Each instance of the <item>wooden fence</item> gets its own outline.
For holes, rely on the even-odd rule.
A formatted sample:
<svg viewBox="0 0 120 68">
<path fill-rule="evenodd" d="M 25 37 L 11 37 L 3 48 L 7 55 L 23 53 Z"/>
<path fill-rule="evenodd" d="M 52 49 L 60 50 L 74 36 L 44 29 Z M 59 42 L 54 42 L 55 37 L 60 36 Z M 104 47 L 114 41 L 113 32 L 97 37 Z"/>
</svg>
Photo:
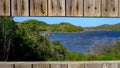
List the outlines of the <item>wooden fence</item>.
<svg viewBox="0 0 120 68">
<path fill-rule="evenodd" d="M 69 16 L 86 17 L 120 17 L 120 0 L 0 0 L 0 16 Z"/>
<path fill-rule="evenodd" d="M 75 17 L 73 16 L 80 17 L 120 17 L 120 0 L 0 0 L 0 16 L 66 16 L 64 17 L 70 16 Z M 85 62 L 80 61 L 82 62 L 0 62 L 0 68 L 120 68 L 120 61 L 88 61 L 90 62 L 84 61 Z"/>
<path fill-rule="evenodd" d="M 0 68 L 120 68 L 120 62 L 118 61 L 95 61 L 89 62 L 91 61 L 87 62 L 88 61 L 84 62 L 0 62 Z"/>
</svg>

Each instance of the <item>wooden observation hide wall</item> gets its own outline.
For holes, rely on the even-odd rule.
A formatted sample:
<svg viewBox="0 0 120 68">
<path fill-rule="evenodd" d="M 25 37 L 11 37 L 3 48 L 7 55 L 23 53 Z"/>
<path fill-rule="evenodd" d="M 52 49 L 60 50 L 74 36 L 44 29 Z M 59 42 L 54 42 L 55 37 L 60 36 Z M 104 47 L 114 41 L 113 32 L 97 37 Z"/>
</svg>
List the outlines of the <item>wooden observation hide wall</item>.
<svg viewBox="0 0 120 68">
<path fill-rule="evenodd" d="M 63 16 L 65 17 L 70 16 L 75 17 L 73 16 L 82 17 L 120 17 L 120 0 L 0 0 L 0 16 Z"/>
<path fill-rule="evenodd" d="M 74 17 L 120 17 L 120 0 L 0 0 L 0 16 L 48 16 L 52 17 L 51 16 Z M 0 68 L 120 68 L 120 62 L 118 61 L 95 61 L 85 62 L 80 61 L 82 62 L 0 62 Z"/>
<path fill-rule="evenodd" d="M 90 62 L 91 61 L 87 62 L 1 62 L 0 64 L 0 68 L 120 68 L 120 62 L 118 61 L 114 62 L 116 61 L 109 61 L 111 62 L 107 61 L 94 61 Z"/>
</svg>

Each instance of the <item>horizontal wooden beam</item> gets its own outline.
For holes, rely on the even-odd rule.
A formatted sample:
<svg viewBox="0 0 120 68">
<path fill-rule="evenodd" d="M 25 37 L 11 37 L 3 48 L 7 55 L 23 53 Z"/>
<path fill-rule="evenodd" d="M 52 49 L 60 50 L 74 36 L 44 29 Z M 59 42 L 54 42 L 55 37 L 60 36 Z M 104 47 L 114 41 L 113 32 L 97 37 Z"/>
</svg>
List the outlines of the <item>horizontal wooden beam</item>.
<svg viewBox="0 0 120 68">
<path fill-rule="evenodd" d="M 75 61 L 77 62 L 0 62 L 0 68 L 120 68 L 120 61 L 83 61 L 79 62 Z"/>
<path fill-rule="evenodd" d="M 72 17 L 70 16 L 75 17 L 73 16 L 82 17 L 120 17 L 120 0 L 0 0 L 0 16 L 60 16 L 69 17 L 67 16 Z"/>
</svg>

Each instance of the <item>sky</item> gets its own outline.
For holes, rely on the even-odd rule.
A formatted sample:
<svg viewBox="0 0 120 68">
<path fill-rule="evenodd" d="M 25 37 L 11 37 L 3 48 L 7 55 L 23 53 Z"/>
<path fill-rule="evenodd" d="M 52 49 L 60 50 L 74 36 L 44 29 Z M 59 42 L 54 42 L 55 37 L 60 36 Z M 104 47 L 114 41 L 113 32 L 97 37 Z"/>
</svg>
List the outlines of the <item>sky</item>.
<svg viewBox="0 0 120 68">
<path fill-rule="evenodd" d="M 89 18 L 75 17 L 14 17 L 14 21 L 19 22 L 25 21 L 26 20 L 30 20 L 30 19 L 43 21 L 49 24 L 57 24 L 61 22 L 67 22 L 77 26 L 88 27 L 92 27 L 101 25 L 106 24 L 111 24 L 109 25 L 120 23 L 120 18 Z"/>
</svg>

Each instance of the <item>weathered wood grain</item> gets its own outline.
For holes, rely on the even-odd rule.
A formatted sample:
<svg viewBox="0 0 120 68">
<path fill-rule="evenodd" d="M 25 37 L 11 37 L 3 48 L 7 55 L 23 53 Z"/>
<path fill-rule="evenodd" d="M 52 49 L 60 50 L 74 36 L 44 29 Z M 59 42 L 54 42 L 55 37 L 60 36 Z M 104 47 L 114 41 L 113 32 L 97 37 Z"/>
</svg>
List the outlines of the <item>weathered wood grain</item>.
<svg viewBox="0 0 120 68">
<path fill-rule="evenodd" d="M 66 0 L 66 16 L 83 16 L 83 0 Z"/>
<path fill-rule="evenodd" d="M 117 63 L 104 63 L 103 65 L 102 63 L 102 68 L 119 68 Z"/>
<path fill-rule="evenodd" d="M 41 63 L 37 64 L 33 64 L 33 68 L 49 68 L 49 64 L 45 63 Z"/>
<path fill-rule="evenodd" d="M 66 64 L 61 64 L 57 63 L 59 64 L 50 64 L 50 68 L 68 68 L 68 65 Z"/>
<path fill-rule="evenodd" d="M 117 67 L 118 68 L 120 68 L 120 63 L 116 63 Z"/>
<path fill-rule="evenodd" d="M 26 64 L 20 63 L 22 64 L 15 64 L 15 66 L 13 67 L 18 68 L 32 68 L 32 64 L 30 64 L 24 63 Z"/>
<path fill-rule="evenodd" d="M 65 16 L 65 0 L 48 0 L 48 7 L 49 5 L 48 10 L 48 16 Z"/>
<path fill-rule="evenodd" d="M 0 64 L 0 68 L 13 68 L 13 64 Z"/>
<path fill-rule="evenodd" d="M 120 17 L 120 0 L 4 0 L 0 0 L 0 16 L 11 16 L 9 15 L 16 16 L 30 16 L 28 15 L 33 16 L 80 16 L 87 17 L 85 16 L 94 17 Z M 11 1 L 11 5 L 10 6 L 10 1 Z M 66 1 L 66 5 L 65 3 Z"/>
<path fill-rule="evenodd" d="M 84 64 L 76 63 L 71 63 L 73 64 L 68 64 L 68 68 L 85 68 L 85 65 Z"/>
<path fill-rule="evenodd" d="M 0 0 L 0 16 L 10 16 L 10 0 Z"/>
<path fill-rule="evenodd" d="M 92 17 L 97 16 L 101 16 L 101 0 L 84 0 L 84 16 L 94 16 Z"/>
<path fill-rule="evenodd" d="M 12 0 L 12 16 L 29 16 L 29 4 L 28 6 L 29 2 L 28 0 Z"/>
<path fill-rule="evenodd" d="M 66 62 L 0 62 L 0 68 L 120 68 L 120 61 L 84 61 L 76 62 L 78 61 L 73 62 L 67 61 L 69 62 L 64 61 Z"/>
<path fill-rule="evenodd" d="M 118 0 L 102 0 L 102 16 L 105 17 L 118 17 L 118 9 L 119 3 L 118 5 Z"/>
<path fill-rule="evenodd" d="M 119 1 L 119 5 L 118 12 L 119 16 L 117 17 L 120 17 L 120 0 Z"/>
<path fill-rule="evenodd" d="M 101 63 L 97 64 L 99 63 L 93 63 L 91 64 L 90 62 L 89 64 L 85 64 L 85 68 L 102 68 L 102 67 Z"/>
<path fill-rule="evenodd" d="M 30 16 L 46 16 L 47 14 L 47 0 L 30 0 Z"/>
</svg>

